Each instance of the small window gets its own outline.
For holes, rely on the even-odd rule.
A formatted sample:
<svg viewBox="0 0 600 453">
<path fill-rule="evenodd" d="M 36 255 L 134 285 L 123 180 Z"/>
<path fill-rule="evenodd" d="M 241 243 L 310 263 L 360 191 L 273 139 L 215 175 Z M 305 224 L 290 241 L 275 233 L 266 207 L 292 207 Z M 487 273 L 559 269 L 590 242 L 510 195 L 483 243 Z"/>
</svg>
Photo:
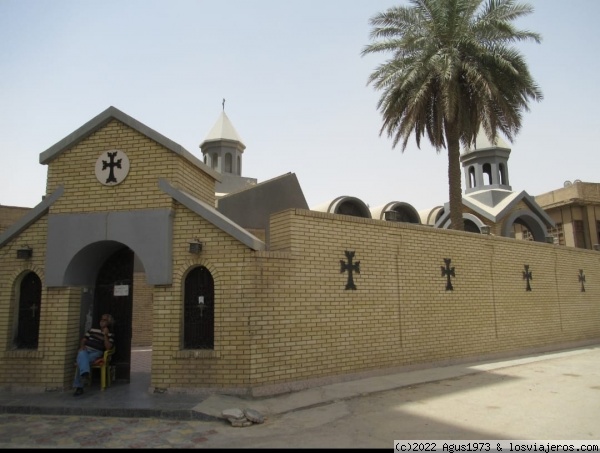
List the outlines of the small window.
<svg viewBox="0 0 600 453">
<path fill-rule="evenodd" d="M 184 297 L 184 326 L 183 345 L 184 349 L 214 349 L 214 283 L 213 278 L 210 272 L 206 267 L 201 266 L 195 268 L 190 271 L 185 280 Z"/>
<path fill-rule="evenodd" d="M 16 335 L 13 341 L 17 349 L 38 349 L 41 303 L 41 281 L 35 272 L 29 272 L 22 278 L 19 289 L 18 321 Z"/>
<path fill-rule="evenodd" d="M 493 181 L 491 167 L 492 166 L 488 163 L 487 163 L 483 165 L 483 184 L 486 185 L 491 185 Z"/>
<path fill-rule="evenodd" d="M 500 184 L 503 185 L 508 185 L 507 172 L 506 168 L 504 164 L 500 163 L 499 166 L 499 170 Z"/>
<path fill-rule="evenodd" d="M 468 172 L 469 178 L 468 180 L 469 188 L 473 188 L 476 187 L 477 184 L 476 183 L 475 170 L 473 166 L 470 166 Z"/>
<path fill-rule="evenodd" d="M 553 237 L 554 238 L 554 242 L 552 242 L 556 245 L 565 245 L 565 241 L 563 228 L 563 224 L 561 223 L 556 223 L 556 226 L 552 228 L 548 228 L 548 235 Z"/>
<path fill-rule="evenodd" d="M 225 172 L 230 173 L 232 173 L 232 157 L 231 153 L 226 153 L 225 158 Z"/>
</svg>

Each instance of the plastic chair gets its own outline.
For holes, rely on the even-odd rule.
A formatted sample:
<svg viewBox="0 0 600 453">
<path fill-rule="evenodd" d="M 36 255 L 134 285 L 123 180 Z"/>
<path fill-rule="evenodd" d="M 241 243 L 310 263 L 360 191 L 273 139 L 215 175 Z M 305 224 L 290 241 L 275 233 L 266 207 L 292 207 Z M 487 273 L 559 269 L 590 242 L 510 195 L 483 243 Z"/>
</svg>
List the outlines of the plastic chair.
<svg viewBox="0 0 600 453">
<path fill-rule="evenodd" d="M 101 391 L 104 391 L 106 387 L 109 387 L 113 378 L 112 373 L 112 366 L 110 365 L 112 356 L 115 352 L 115 347 L 104 352 L 103 356 L 95 360 L 91 365 L 91 369 L 100 369 L 101 385 Z M 90 383 L 91 381 L 91 375 L 94 373 L 90 373 Z"/>
</svg>

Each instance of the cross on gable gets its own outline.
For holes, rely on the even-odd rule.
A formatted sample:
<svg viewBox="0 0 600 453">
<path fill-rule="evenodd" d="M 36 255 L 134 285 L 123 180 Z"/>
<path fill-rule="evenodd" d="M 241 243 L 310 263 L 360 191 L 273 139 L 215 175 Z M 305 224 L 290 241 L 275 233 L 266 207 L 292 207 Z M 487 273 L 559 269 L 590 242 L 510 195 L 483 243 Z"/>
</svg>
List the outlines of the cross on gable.
<svg viewBox="0 0 600 453">
<path fill-rule="evenodd" d="M 579 272 L 578 280 L 581 284 L 581 292 L 585 292 L 585 287 L 584 285 L 585 281 L 585 277 L 583 269 L 580 269 Z"/>
<path fill-rule="evenodd" d="M 446 276 L 447 278 L 446 286 L 446 290 L 453 290 L 453 286 L 451 281 L 451 277 L 455 277 L 455 269 L 454 267 L 450 267 L 451 262 L 451 258 L 444 258 L 445 266 L 441 266 L 441 273 L 442 277 Z"/>
<path fill-rule="evenodd" d="M 129 171 L 130 165 L 129 159 L 125 152 L 121 150 L 113 150 L 111 151 L 104 151 L 98 158 L 95 165 L 95 172 L 97 180 L 104 185 L 113 186 L 121 183 L 126 177 Z"/>
<path fill-rule="evenodd" d="M 530 282 L 533 278 L 532 277 L 532 272 L 529 271 L 529 265 L 524 265 L 525 270 L 523 272 L 523 279 L 525 279 L 527 280 L 526 291 L 532 291 L 530 284 Z"/>
<path fill-rule="evenodd" d="M 354 251 L 345 251 L 345 255 L 348 261 L 347 263 L 342 260 L 340 260 L 341 269 L 340 272 L 341 273 L 348 271 L 348 277 L 345 289 L 348 290 L 348 289 L 355 290 L 357 289 L 354 283 L 353 276 L 353 271 L 360 273 L 360 260 L 355 263 L 352 262 L 354 257 L 355 253 Z"/>
<path fill-rule="evenodd" d="M 102 171 L 109 167 L 109 175 L 105 183 L 118 182 L 114 175 L 114 168 L 121 168 L 121 158 L 116 161 L 114 160 L 117 155 L 117 151 L 113 152 L 106 152 L 110 160 L 109 162 L 103 160 L 102 163 L 103 164 Z"/>
</svg>

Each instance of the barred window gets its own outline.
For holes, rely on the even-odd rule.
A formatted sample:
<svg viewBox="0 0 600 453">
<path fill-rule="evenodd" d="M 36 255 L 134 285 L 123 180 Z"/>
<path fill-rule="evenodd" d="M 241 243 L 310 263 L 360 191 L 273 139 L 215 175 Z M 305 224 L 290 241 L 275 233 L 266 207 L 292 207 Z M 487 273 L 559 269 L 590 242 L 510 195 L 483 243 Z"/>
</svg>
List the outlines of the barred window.
<svg viewBox="0 0 600 453">
<path fill-rule="evenodd" d="M 557 226 L 548 228 L 548 235 L 553 237 L 554 239 L 554 244 L 557 245 L 565 245 L 565 240 L 564 235 L 563 224 L 561 223 L 556 223 L 556 225 Z"/>
<path fill-rule="evenodd" d="M 41 297 L 41 280 L 35 272 L 29 272 L 23 276 L 19 286 L 18 322 L 14 341 L 14 345 L 19 349 L 37 349 L 38 345 L 39 337 Z"/>
<path fill-rule="evenodd" d="M 190 271 L 185 280 L 184 297 L 184 334 L 183 349 L 214 349 L 214 283 L 213 278 L 209 270 L 203 266 L 194 268 Z"/>
</svg>

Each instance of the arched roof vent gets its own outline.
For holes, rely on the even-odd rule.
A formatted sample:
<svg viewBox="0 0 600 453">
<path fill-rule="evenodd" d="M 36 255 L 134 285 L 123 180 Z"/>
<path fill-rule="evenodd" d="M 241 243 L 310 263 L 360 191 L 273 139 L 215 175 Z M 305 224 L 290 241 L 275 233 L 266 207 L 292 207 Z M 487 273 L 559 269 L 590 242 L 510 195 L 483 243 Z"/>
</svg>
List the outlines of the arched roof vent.
<svg viewBox="0 0 600 453">
<path fill-rule="evenodd" d="M 381 206 L 371 209 L 371 214 L 374 219 L 408 223 L 421 224 L 421 220 L 419 214 L 413 206 L 404 202 L 393 201 Z"/>
<path fill-rule="evenodd" d="M 316 211 L 337 214 L 347 215 L 364 218 L 372 218 L 371 213 L 367 205 L 361 200 L 355 197 L 347 196 L 340 196 L 329 202 L 323 204 L 311 209 Z"/>
<path fill-rule="evenodd" d="M 444 206 L 437 206 L 428 210 L 420 211 L 419 213 L 421 221 L 421 224 L 425 225 L 434 226 L 442 215 L 444 214 Z"/>
</svg>

